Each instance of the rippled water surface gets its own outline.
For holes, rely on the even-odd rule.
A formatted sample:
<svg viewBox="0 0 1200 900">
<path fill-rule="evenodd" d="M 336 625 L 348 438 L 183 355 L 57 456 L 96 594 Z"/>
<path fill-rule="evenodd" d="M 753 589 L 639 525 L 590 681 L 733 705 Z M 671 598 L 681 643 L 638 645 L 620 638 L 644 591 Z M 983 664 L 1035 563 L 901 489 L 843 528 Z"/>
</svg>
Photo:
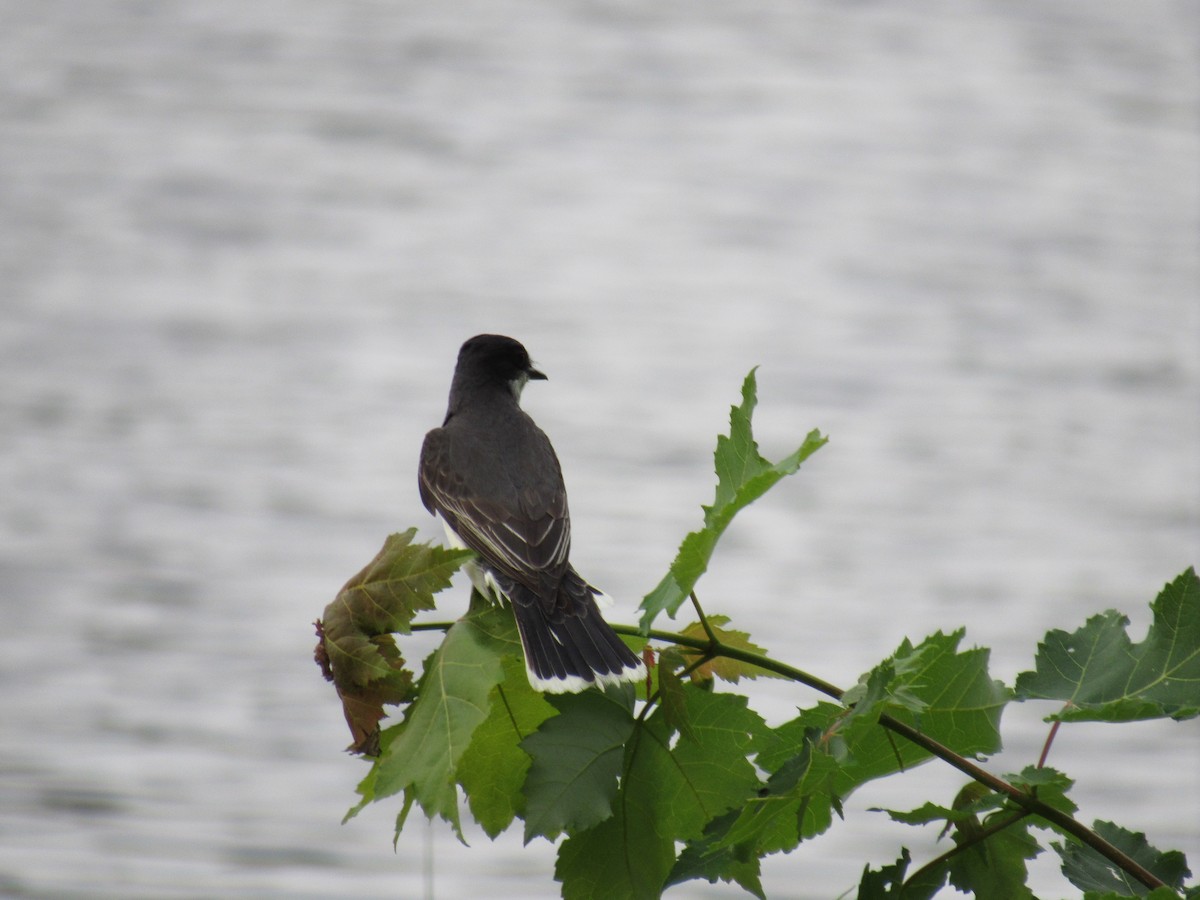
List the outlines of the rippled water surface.
<svg viewBox="0 0 1200 900">
<path fill-rule="evenodd" d="M 339 752 L 349 739 L 334 696 L 311 662 L 312 620 L 389 533 L 415 524 L 438 538 L 416 495 L 414 471 L 422 433 L 440 421 L 457 345 L 485 329 L 520 337 L 552 379 L 526 391 L 526 405 L 555 441 L 571 487 L 577 567 L 620 600 L 612 616 L 627 622 L 711 497 L 710 449 L 747 370 L 760 364 L 759 436 L 768 455 L 784 455 L 814 426 L 833 437 L 802 473 L 736 522 L 700 594 L 781 657 L 844 684 L 910 637 L 966 626 L 967 642 L 992 647 L 993 673 L 1009 682 L 1031 662 L 1038 636 L 1110 607 L 1130 613 L 1139 639 L 1158 588 L 1200 557 L 1200 368 L 1197 12 L 1185 3 L 597 3 L 44 2 L 0 4 L 0 611 L 0 894 L 17 897 L 416 897 L 554 897 L 552 847 L 472 834 L 466 850 L 441 827 L 411 826 L 393 854 L 390 807 L 339 825 L 364 765 Z M 1051 760 L 1077 779 L 1082 818 L 1111 817 L 1200 862 L 1200 729 L 1194 722 L 1063 729 Z M 961 779 L 930 767 L 854 796 L 845 825 L 764 867 L 770 897 L 833 898 L 906 844 L 924 861 L 939 848 L 867 808 L 950 800 Z M 1048 708 L 1009 711 L 1000 773 L 1036 760 Z M 762 707 L 776 722 L 813 697 L 774 683 L 761 688 Z M 1070 894 L 1048 860 L 1035 876 L 1051 897 Z M 734 887 L 695 884 L 673 896 L 740 896 Z"/>
</svg>

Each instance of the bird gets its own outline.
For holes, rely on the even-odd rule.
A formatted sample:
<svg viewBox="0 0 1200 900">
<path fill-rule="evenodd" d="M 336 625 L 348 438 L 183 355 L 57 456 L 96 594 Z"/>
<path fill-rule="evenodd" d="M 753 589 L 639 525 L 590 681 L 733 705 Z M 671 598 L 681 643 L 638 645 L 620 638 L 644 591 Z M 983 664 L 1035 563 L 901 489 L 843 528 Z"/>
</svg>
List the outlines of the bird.
<svg viewBox="0 0 1200 900">
<path fill-rule="evenodd" d="M 602 618 L 596 601 L 608 598 L 578 574 L 570 562 L 571 526 L 562 468 L 549 438 L 520 406 L 521 394 L 528 381 L 548 379 L 533 363 L 525 347 L 512 337 L 482 333 L 467 340 L 458 353 L 444 422 L 426 434 L 421 450 L 418 476 L 420 497 L 426 509 L 442 520 L 450 544 L 476 554 L 468 568 L 474 585 L 484 596 L 511 606 L 522 645 L 528 679 L 534 690 L 550 693 L 575 693 L 591 687 L 643 680 L 646 666 Z"/>
</svg>

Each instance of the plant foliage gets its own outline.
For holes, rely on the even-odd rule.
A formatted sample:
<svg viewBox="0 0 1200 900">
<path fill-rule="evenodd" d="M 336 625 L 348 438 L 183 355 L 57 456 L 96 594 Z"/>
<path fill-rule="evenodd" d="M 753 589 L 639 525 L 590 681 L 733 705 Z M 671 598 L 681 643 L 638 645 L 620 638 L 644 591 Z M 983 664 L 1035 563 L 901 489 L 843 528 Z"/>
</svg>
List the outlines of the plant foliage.
<svg viewBox="0 0 1200 900">
<path fill-rule="evenodd" d="M 799 448 L 777 463 L 772 463 L 761 456 L 752 432 L 752 414 L 757 403 L 756 370 L 751 370 L 743 383 L 741 404 L 730 409 L 730 434 L 718 436 L 714 458 L 718 482 L 713 505 L 703 507 L 704 527 L 685 536 L 674 561 L 660 583 L 642 602 L 641 628 L 646 634 L 656 616 L 665 609 L 672 617 L 706 570 L 719 539 L 738 512 L 759 498 L 784 477 L 795 473 L 803 462 L 828 441 L 816 430 L 811 431 Z"/>
<path fill-rule="evenodd" d="M 511 613 L 473 594 L 467 613 L 454 622 L 415 623 L 470 553 L 414 543 L 415 529 L 390 537 L 376 558 L 344 587 L 318 623 L 317 662 L 338 691 L 356 751 L 372 760 L 356 808 L 394 796 L 400 798 L 395 834 L 398 841 L 412 807 L 447 821 L 461 838 L 462 801 L 490 838 L 522 821 L 524 839 L 559 842 L 555 876 L 565 898 L 646 898 L 688 880 L 726 881 L 762 898 L 761 861 L 821 835 L 843 816 L 843 803 L 858 787 L 938 758 L 969 776 L 960 792 L 943 804 L 930 799 L 911 810 L 886 811 L 896 821 L 950 835 L 944 852 L 915 869 L 909 849 L 881 868 L 865 867 L 856 891 L 859 898 L 930 898 L 948 886 L 985 900 L 1029 899 L 1026 862 L 1050 846 L 1059 854 L 1066 879 L 1089 898 L 1200 896 L 1181 852 L 1156 850 L 1145 837 L 1104 821 L 1089 827 L 1075 819 L 1070 777 L 1039 762 L 1018 773 L 996 777 L 976 762 L 1001 748 L 1001 714 L 1011 700 L 1050 700 L 1059 703 L 1047 748 L 1061 722 L 1195 718 L 1200 712 L 1200 580 L 1190 568 L 1165 587 L 1151 606 L 1154 620 L 1143 642 L 1129 638 L 1126 617 L 1112 611 L 1093 617 L 1075 632 L 1050 631 L 1037 649 L 1033 667 L 1010 688 L 989 675 L 987 649 L 962 647 L 962 630 L 904 641 L 845 691 L 775 659 L 723 615 L 705 615 L 694 592 L 721 535 L 737 513 L 798 467 L 827 440 L 816 431 L 777 464 L 763 458 L 751 430 L 757 383 L 751 370 L 714 454 L 718 486 L 700 529 L 686 536 L 667 574 L 643 602 L 640 627 L 617 626 L 652 664 L 649 684 L 550 696 L 533 691 L 527 679 Z M 791 679 L 827 695 L 782 724 L 769 726 L 735 687 L 760 675 Z M 443 641 L 417 671 L 410 669 L 393 637 L 417 629 L 445 630 Z M 650 629 L 660 612 L 674 616 L 690 598 L 698 620 L 675 633 Z M 400 719 L 380 730 L 385 705 L 400 708 Z"/>
<path fill-rule="evenodd" d="M 1200 597 L 1200 585 L 1192 568 L 1167 585 L 1152 604 L 1153 621 L 1145 641 L 1134 644 L 1127 632 L 1128 618 L 1112 610 L 1090 618 L 1083 627 L 1070 634 L 1057 629 L 1048 633 L 1038 648 L 1035 671 L 1020 674 L 1015 685 L 1020 699 L 1046 699 L 1062 701 L 1066 707 L 1053 717 L 1065 721 L 1096 721 L 1117 722 L 1168 717 L 1179 720 L 1200 715 L 1197 685 L 1200 681 Z"/>
</svg>

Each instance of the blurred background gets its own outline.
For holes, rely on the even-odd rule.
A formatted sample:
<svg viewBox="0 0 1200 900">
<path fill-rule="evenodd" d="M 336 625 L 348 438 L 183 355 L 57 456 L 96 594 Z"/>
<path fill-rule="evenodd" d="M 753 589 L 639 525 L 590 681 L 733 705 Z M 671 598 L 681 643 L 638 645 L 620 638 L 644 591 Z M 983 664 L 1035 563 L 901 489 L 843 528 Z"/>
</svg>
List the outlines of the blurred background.
<svg viewBox="0 0 1200 900">
<path fill-rule="evenodd" d="M 470 848 L 415 820 L 393 852 L 388 803 L 340 825 L 366 765 L 341 753 L 349 738 L 335 695 L 312 663 L 313 620 L 390 533 L 414 525 L 441 540 L 416 496 L 415 467 L 423 432 L 440 423 L 457 346 L 482 330 L 517 336 L 551 378 L 525 392 L 525 405 L 556 443 L 571 493 L 576 567 L 618 599 L 610 619 L 628 622 L 712 497 L 711 450 L 748 369 L 759 364 L 758 436 L 767 457 L 786 455 L 816 426 L 832 439 L 800 472 L 734 523 L 698 593 L 781 658 L 846 686 L 909 637 L 966 627 L 965 645 L 991 646 L 993 674 L 1011 684 L 1048 628 L 1074 629 L 1106 607 L 1129 613 L 1140 641 L 1157 591 L 1200 556 L 1200 87 L 1197 6 L 1175 2 L 739 2 L 236 2 L 0 2 L 0 612 L 0 895 L 15 897 L 554 897 L 553 846 L 469 832 Z M 1064 728 L 1049 760 L 1075 778 L 1082 819 L 1111 818 L 1200 865 L 1200 727 L 1194 722 Z M 943 850 L 932 833 L 892 824 L 869 808 L 950 801 L 963 779 L 941 765 L 857 793 L 831 833 L 763 866 L 770 897 L 834 898 L 907 845 L 921 864 Z M 1052 707 L 1033 703 L 1008 710 L 999 774 L 1036 762 Z M 817 697 L 774 682 L 758 689 L 762 711 L 778 723 Z M 1033 884 L 1057 897 L 1074 891 L 1043 858 Z M 737 887 L 689 883 L 671 897 L 742 897 Z M 443 599 L 447 616 L 466 606 L 465 578 Z"/>
</svg>

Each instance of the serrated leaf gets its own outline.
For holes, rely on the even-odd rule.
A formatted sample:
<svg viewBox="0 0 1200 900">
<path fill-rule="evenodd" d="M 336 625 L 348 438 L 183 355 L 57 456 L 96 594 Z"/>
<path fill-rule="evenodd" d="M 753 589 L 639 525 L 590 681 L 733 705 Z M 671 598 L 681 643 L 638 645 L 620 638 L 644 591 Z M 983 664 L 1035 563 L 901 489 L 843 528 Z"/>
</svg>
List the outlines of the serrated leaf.
<svg viewBox="0 0 1200 900">
<path fill-rule="evenodd" d="M 994 792 L 979 782 L 968 781 L 960 791 L 951 807 L 945 807 L 928 801 L 913 810 L 903 811 L 875 808 L 871 810 L 885 813 L 894 821 L 913 826 L 944 822 L 949 826 L 968 822 L 982 814 L 999 810 L 1013 812 L 1012 802 L 1003 794 Z M 1066 794 L 1074 783 L 1068 776 L 1052 768 L 1028 766 L 1020 773 L 1002 776 L 1008 783 L 1028 793 L 1033 793 L 1041 801 L 1070 815 L 1076 811 L 1076 805 Z"/>
<path fill-rule="evenodd" d="M 950 832 L 959 851 L 923 868 L 922 873 L 930 886 L 939 886 L 948 879 L 953 886 L 979 900 L 1032 900 L 1033 896 L 1026 886 L 1027 874 L 1026 861 L 1041 852 L 1040 844 L 1028 834 L 1030 821 L 1010 808 L 1004 796 L 993 792 L 973 780 L 962 788 L 950 808 L 929 803 L 909 812 L 888 811 L 893 820 L 913 825 L 945 823 L 939 838 Z M 1059 776 L 1055 779 L 1036 777 L 1044 789 L 1061 786 L 1066 779 Z M 981 821 L 979 816 L 985 812 L 991 812 Z"/>
<path fill-rule="evenodd" d="M 1150 890 L 1089 846 L 1071 840 L 1052 844 L 1062 860 L 1062 872 L 1075 886 L 1087 892 L 1113 893 L 1120 897 L 1140 897 L 1150 894 Z M 1092 827 L 1098 835 L 1129 856 L 1177 892 L 1182 889 L 1184 881 L 1190 874 L 1184 855 L 1177 851 L 1159 851 L 1147 841 L 1145 834 L 1133 832 L 1107 821 L 1096 821 Z"/>
<path fill-rule="evenodd" d="M 719 538 L 737 513 L 759 498 L 785 476 L 793 474 L 808 457 L 828 441 L 817 430 L 811 431 L 798 449 L 777 463 L 772 463 L 760 455 L 752 430 L 752 413 L 757 402 L 755 370 L 751 369 L 742 385 L 742 405 L 731 407 L 729 435 L 718 436 L 713 465 L 718 479 L 713 505 L 704 507 L 704 527 L 686 536 L 673 563 L 661 582 L 643 601 L 640 608 L 644 611 L 640 624 L 643 633 L 647 633 L 655 617 L 664 610 L 672 616 L 706 570 Z"/>
<path fill-rule="evenodd" d="M 830 704 L 820 703 L 794 726 L 793 734 L 811 726 L 823 729 L 825 745 L 844 763 L 837 794 L 842 797 L 861 783 L 914 766 L 931 758 L 929 753 L 876 725 L 882 712 L 916 728 L 968 758 L 1000 750 L 999 721 L 1009 695 L 1006 687 L 988 675 L 989 651 L 979 648 L 958 651 L 963 634 L 961 630 L 948 635 L 938 631 L 915 646 L 905 639 L 887 664 L 872 670 L 879 673 L 892 672 L 890 681 L 872 686 L 862 701 L 849 711 Z M 759 763 L 770 767 L 769 752 Z"/>
<path fill-rule="evenodd" d="M 407 631 L 416 612 L 434 608 L 434 594 L 448 586 L 452 575 L 471 554 L 465 551 L 449 550 L 426 544 L 412 544 L 416 529 L 389 536 L 373 560 L 346 583 L 317 623 L 318 644 L 314 655 L 326 678 L 335 684 L 353 740 L 350 750 L 375 756 L 379 749 L 379 721 L 385 716 L 384 705 L 406 703 L 412 696 L 413 674 L 406 667 L 390 633 Z"/>
<path fill-rule="evenodd" d="M 373 560 L 346 583 L 324 616 L 327 634 L 336 641 L 336 627 L 344 624 L 353 631 L 369 634 L 408 632 L 411 621 L 418 611 L 434 609 L 434 595 L 448 586 L 453 575 L 471 555 L 470 551 L 449 549 L 425 543 L 413 543 L 417 530 L 412 527 L 405 532 L 390 535 Z"/>
<path fill-rule="evenodd" d="M 488 835 L 493 839 L 511 824 L 515 816 L 525 814 L 525 796 L 522 790 L 531 762 L 529 755 L 521 748 L 520 742 L 535 732 L 541 723 L 557 713 L 544 696 L 530 686 L 519 644 L 514 644 L 513 650 L 502 659 L 504 679 L 495 686 L 489 699 L 489 714 L 476 729 L 456 768 L 458 782 L 464 789 L 472 815 Z M 515 642 L 515 622 L 512 633 Z"/>
<path fill-rule="evenodd" d="M 1028 766 L 1019 773 L 1004 776 L 1009 783 L 1028 792 L 1035 792 L 1038 799 L 1044 803 L 1070 815 L 1076 813 L 1077 805 L 1066 794 L 1074 786 L 1074 781 L 1062 772 L 1047 766 L 1040 767 Z"/>
<path fill-rule="evenodd" d="M 660 709 L 638 726 L 627 743 L 625 770 L 612 817 L 587 830 L 571 836 L 561 844 L 555 877 L 562 882 L 564 898 L 635 898 L 659 896 L 675 862 L 675 841 L 698 838 L 709 821 L 744 801 L 758 787 L 758 777 L 746 757 L 756 733 L 766 728 L 759 716 L 747 708 L 744 696 L 709 693 L 690 686 L 684 688 L 688 714 L 697 740 L 680 739 L 671 746 L 671 731 Z"/>
<path fill-rule="evenodd" d="M 691 730 L 682 734 L 671 750 L 669 759 L 665 754 L 650 752 L 648 769 L 660 769 L 657 775 L 649 773 L 651 783 L 666 787 L 664 808 L 660 813 L 673 839 L 686 840 L 700 836 L 705 825 L 715 816 L 744 801 L 760 785 L 757 773 L 747 758 L 755 735 L 767 728 L 762 718 L 747 706 L 747 698 L 734 694 L 722 694 L 684 688 Z"/>
<path fill-rule="evenodd" d="M 1008 689 L 988 674 L 989 650 L 981 648 L 958 651 L 964 631 L 959 630 L 948 635 L 938 631 L 914 647 L 906 638 L 892 657 L 895 673 L 894 680 L 883 687 L 883 694 L 887 699 L 880 711 L 886 710 L 892 717 L 911 725 L 963 755 L 972 757 L 997 752 L 1001 746 L 999 727 L 1001 715 L 1010 695 Z M 879 753 L 867 753 L 865 745 L 851 752 L 858 766 L 866 766 L 879 759 Z M 883 772 L 892 770 L 896 754 L 889 740 Z M 874 723 L 869 717 L 851 716 L 851 725 L 855 728 Z M 880 728 L 871 727 L 866 740 L 880 750 L 877 739 Z"/>
<path fill-rule="evenodd" d="M 520 744 L 532 761 L 523 790 L 526 800 L 525 823 L 525 842 L 541 835 L 553 841 L 562 831 L 582 831 L 610 817 L 625 753 L 625 743 L 635 727 L 630 708 L 616 696 L 594 690 L 577 694 L 566 694 L 548 698 L 558 714 L 544 721 L 539 729 Z"/>
<path fill-rule="evenodd" d="M 760 800 L 769 812 L 758 825 L 749 817 L 756 800 L 749 801 L 731 838 L 765 852 L 789 851 L 802 839 L 812 837 L 828 828 L 842 801 L 864 783 L 931 760 L 930 753 L 879 726 L 878 717 L 884 712 L 913 726 L 961 754 L 971 756 L 999 750 L 999 721 L 1008 689 L 987 675 L 987 650 L 957 651 L 963 632 L 946 635 L 938 632 L 916 646 L 905 640 L 887 664 L 873 670 L 879 677 L 864 676 L 861 698 L 852 711 L 835 703 L 822 702 L 772 731 L 758 742 L 757 766 L 777 776 L 809 751 L 812 769 L 792 794 L 777 792 Z M 891 702 L 897 692 L 906 695 L 903 703 Z"/>
<path fill-rule="evenodd" d="M 983 841 L 971 844 L 948 860 L 949 882 L 964 893 L 969 893 L 977 900 L 1036 900 L 1026 884 L 1027 874 L 1026 861 L 1035 857 L 1042 851 L 1040 845 L 1028 832 L 1028 821 L 1022 819 L 990 835 Z M 1013 814 L 1007 810 L 991 814 L 977 829 L 966 829 L 955 832 L 955 843 L 972 842 L 979 830 L 996 823 L 998 816 L 1011 821 Z"/>
<path fill-rule="evenodd" d="M 630 797 L 627 804 L 617 806 L 613 816 L 594 827 L 569 838 L 560 845 L 555 870 L 555 878 L 562 883 L 562 900 L 632 900 L 658 896 L 656 884 L 660 886 L 674 859 L 673 843 L 659 835 L 646 815 L 651 805 L 640 803 L 641 798 Z"/>
<path fill-rule="evenodd" d="M 829 827 L 838 801 L 835 784 L 840 767 L 832 757 L 814 744 L 820 737 L 818 730 L 810 729 L 794 754 L 775 767 L 764 788 L 746 802 L 723 836 L 713 844 L 715 850 L 735 846 L 745 855 L 761 856 L 794 848 L 801 840 L 821 833 Z"/>
<path fill-rule="evenodd" d="M 865 867 L 858 887 L 857 900 L 931 900 L 945 883 L 946 875 L 944 867 L 925 868 L 906 881 L 907 869 L 911 862 L 911 856 L 907 848 L 902 848 L 900 857 L 895 863 L 874 870 L 869 866 Z"/>
<path fill-rule="evenodd" d="M 1134 645 L 1127 632 L 1128 618 L 1112 611 L 1089 618 L 1083 627 L 1072 633 L 1052 629 L 1039 646 L 1033 671 L 1019 674 L 1015 687 L 1018 699 L 1050 699 L 1064 701 L 1068 707 L 1051 717 L 1065 721 L 1129 721 L 1168 717 L 1180 720 L 1200 715 L 1200 580 L 1192 567 L 1165 586 L 1151 606 L 1154 617 L 1145 641 Z"/>
<path fill-rule="evenodd" d="M 512 645 L 494 636 L 506 632 L 505 619 L 512 619 L 510 610 L 497 608 L 477 608 L 450 628 L 438 649 L 429 658 L 419 685 L 417 698 L 409 708 L 404 722 L 384 732 L 381 753 L 372 771 L 370 800 L 408 791 L 428 817 L 441 816 L 462 838 L 457 802 L 456 768 L 477 727 L 488 717 L 491 691 L 503 676 L 502 660 Z"/>
<path fill-rule="evenodd" d="M 773 677 L 778 678 L 783 677 L 772 671 L 749 663 L 723 656 L 717 656 L 692 669 L 691 676 L 693 681 L 701 681 L 715 677 L 731 683 L 736 683 L 742 678 Z M 727 615 L 707 615 L 707 622 L 715 637 L 725 646 L 766 656 L 766 650 L 752 642 L 747 632 L 724 628 L 731 621 Z M 684 636 L 704 640 L 709 639 L 709 635 L 701 623 L 697 622 L 689 625 L 680 632 Z M 685 660 L 693 660 L 700 657 L 702 652 L 688 645 L 676 645 Z"/>
<path fill-rule="evenodd" d="M 679 672 L 685 665 L 684 657 L 677 646 L 665 650 L 660 654 L 657 669 L 659 677 L 658 687 L 660 707 L 670 729 L 685 735 L 692 740 L 697 740 L 697 736 L 692 729 L 687 707 L 684 683 Z"/>
<path fill-rule="evenodd" d="M 762 900 L 767 900 L 761 884 L 759 856 L 744 846 L 725 843 L 724 838 L 741 813 L 735 809 L 711 821 L 700 839 L 688 843 L 680 854 L 668 878 L 667 886 L 701 878 L 711 883 L 719 881 L 736 883 L 748 892 Z"/>
<path fill-rule="evenodd" d="M 977 819 L 980 812 L 993 809 L 1003 803 L 1003 797 L 989 792 L 986 797 L 979 798 L 975 801 L 961 806 L 946 807 L 931 802 L 927 802 L 912 810 L 902 811 L 888 809 L 872 810 L 885 812 L 892 820 L 904 824 L 916 826 L 934 823 L 946 823 L 950 825 L 970 822 Z"/>
<path fill-rule="evenodd" d="M 847 719 L 862 719 L 875 722 L 886 707 L 902 707 L 914 713 L 923 712 L 927 703 L 912 691 L 912 674 L 919 671 L 924 654 L 932 652 L 937 647 L 934 643 L 927 641 L 916 647 L 904 644 L 894 657 L 890 657 L 862 676 L 857 683 L 843 694 L 842 702 L 851 708 Z"/>
</svg>

